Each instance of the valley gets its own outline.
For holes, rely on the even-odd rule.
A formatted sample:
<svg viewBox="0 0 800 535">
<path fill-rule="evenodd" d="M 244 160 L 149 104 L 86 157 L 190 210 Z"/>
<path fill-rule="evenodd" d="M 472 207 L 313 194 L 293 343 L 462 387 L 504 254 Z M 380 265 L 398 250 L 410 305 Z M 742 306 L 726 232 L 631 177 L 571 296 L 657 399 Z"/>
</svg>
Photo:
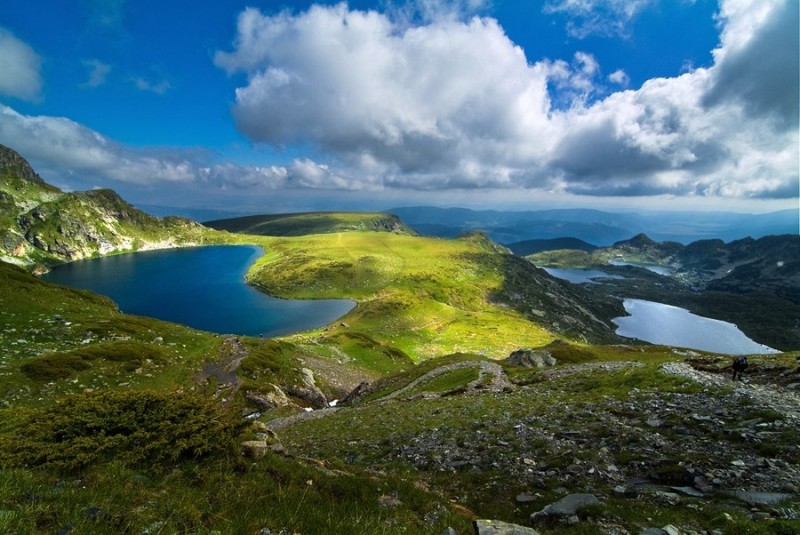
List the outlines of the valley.
<svg viewBox="0 0 800 535">
<path fill-rule="evenodd" d="M 720 240 L 705 240 L 683 245 L 673 242 L 657 242 L 643 235 L 589 252 L 575 249 L 564 249 L 539 252 L 526 257 L 540 267 L 592 269 L 599 270 L 612 276 L 599 279 L 603 284 L 581 285 L 597 295 L 642 299 L 686 308 L 695 314 L 727 321 L 736 325 L 751 338 L 762 344 L 782 350 L 795 349 L 800 342 L 800 237 L 795 234 L 734 241 L 726 244 Z M 654 272 L 651 266 L 658 266 L 666 275 Z"/>
<path fill-rule="evenodd" d="M 187 220 L 149 217 L 110 192 L 64 193 L 43 182 L 15 152 L 3 148 L 0 166 L 3 233 L 0 292 L 0 531 L 12 533 L 299 533 L 428 534 L 511 533 L 608 534 L 780 534 L 800 532 L 800 341 L 797 236 L 773 236 L 732 242 L 658 243 L 642 235 L 607 247 L 516 255 L 476 227 L 451 238 L 423 236 L 403 218 L 380 213 L 324 213 L 259 216 L 199 224 Z M 246 283 L 270 296 L 288 299 L 350 299 L 357 306 L 332 324 L 275 338 L 211 332 L 123 312 L 107 297 L 51 283 L 34 275 L 62 262 L 152 248 L 245 243 L 265 251 L 246 272 Z M 730 381 L 730 356 L 640 343 L 617 336 L 612 318 L 624 315 L 622 296 L 670 302 L 736 323 L 753 339 L 784 351 L 777 355 L 752 355 L 744 381 Z M 622 277 L 577 285 L 548 275 L 542 266 L 593 268 Z M 640 267 L 652 264 L 671 268 L 667 277 Z M 507 531 L 480 531 L 486 519 Z M 565 498 L 572 508 L 553 507 Z"/>
</svg>

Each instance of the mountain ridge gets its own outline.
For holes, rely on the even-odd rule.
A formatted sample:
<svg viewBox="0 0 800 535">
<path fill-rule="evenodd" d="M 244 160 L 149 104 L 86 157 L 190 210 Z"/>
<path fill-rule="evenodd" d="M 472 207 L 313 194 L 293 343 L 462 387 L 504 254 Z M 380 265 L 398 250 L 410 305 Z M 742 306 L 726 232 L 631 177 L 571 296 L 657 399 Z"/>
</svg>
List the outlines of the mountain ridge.
<svg viewBox="0 0 800 535">
<path fill-rule="evenodd" d="M 0 259 L 40 271 L 59 263 L 108 254 L 198 244 L 204 242 L 210 231 L 194 221 L 177 217 L 158 218 L 135 208 L 110 189 L 99 189 L 82 192 L 65 192 L 45 182 L 20 155 L 8 147 L 0 146 Z"/>
<path fill-rule="evenodd" d="M 464 208 L 445 208 L 419 206 L 394 208 L 385 212 L 398 215 L 407 225 L 424 235 L 454 237 L 470 230 L 482 230 L 499 243 L 508 245 L 528 240 L 574 238 L 600 246 L 608 246 L 642 232 L 659 241 L 673 241 L 685 243 L 703 239 L 721 239 L 728 241 L 749 237 L 757 238 L 768 235 L 798 233 L 799 209 L 789 209 L 761 214 L 746 214 L 731 212 L 617 212 L 578 208 L 517 211 L 475 210 Z"/>
<path fill-rule="evenodd" d="M 254 215 L 205 221 L 204 225 L 214 229 L 247 234 L 270 236 L 297 236 L 318 233 L 346 232 L 359 230 L 388 232 L 412 235 L 417 234 L 402 222 L 396 215 L 381 213 L 332 211 L 330 212 L 306 212 L 279 214 Z"/>
</svg>

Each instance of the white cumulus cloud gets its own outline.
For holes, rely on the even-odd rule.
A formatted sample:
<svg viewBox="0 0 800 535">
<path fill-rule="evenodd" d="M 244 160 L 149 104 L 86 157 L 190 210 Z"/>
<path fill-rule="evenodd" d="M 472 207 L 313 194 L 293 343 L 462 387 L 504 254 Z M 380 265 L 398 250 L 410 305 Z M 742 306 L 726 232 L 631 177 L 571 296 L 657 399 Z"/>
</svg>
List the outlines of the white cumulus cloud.
<svg viewBox="0 0 800 535">
<path fill-rule="evenodd" d="M 42 61 L 38 54 L 27 44 L 5 29 L 0 28 L 0 94 L 30 101 L 35 101 L 41 98 L 42 81 L 40 72 Z"/>
<path fill-rule="evenodd" d="M 0 144 L 8 146 L 21 153 L 46 177 L 70 189 L 79 189 L 90 183 L 113 181 L 121 185 L 131 185 L 144 188 L 163 186 L 215 188 L 215 190 L 268 192 L 280 189 L 299 189 L 325 187 L 352 189 L 353 185 L 323 164 L 318 164 L 307 158 L 298 158 L 288 165 L 245 166 L 227 162 L 211 162 L 210 155 L 202 151 L 166 149 L 135 149 L 116 142 L 87 127 L 63 117 L 33 116 L 22 114 L 7 106 L 0 104 Z"/>
<path fill-rule="evenodd" d="M 240 14 L 235 51 L 217 53 L 215 62 L 230 72 L 243 71 L 249 76 L 247 85 L 236 90 L 235 118 L 240 129 L 252 139 L 278 145 L 309 142 L 350 162 L 372 159 L 400 174 L 450 170 L 463 162 L 465 153 L 476 161 L 529 159 L 531 154 L 544 154 L 549 138 L 547 76 L 544 68 L 528 65 L 524 52 L 513 44 L 494 20 L 475 18 L 465 23 L 449 19 L 400 31 L 380 13 L 351 11 L 343 4 L 329 8 L 316 6 L 298 17 L 282 14 L 270 17 L 253 8 Z M 535 144 L 529 144 L 532 131 L 542 138 Z"/>
<path fill-rule="evenodd" d="M 618 69 L 613 72 L 608 76 L 608 80 L 613 83 L 619 85 L 624 86 L 628 86 L 630 82 L 630 78 L 624 70 Z"/>
<path fill-rule="evenodd" d="M 331 157 L 302 171 L 294 183 L 310 187 L 441 189 L 456 188 L 528 188 L 596 195 L 672 195 L 788 198 L 797 195 L 797 24 L 797 2 L 790 0 L 771 2 L 725 0 L 720 8 L 721 39 L 710 68 L 691 70 L 677 77 L 648 80 L 639 90 L 622 90 L 599 99 L 604 79 L 624 87 L 629 80 L 622 70 L 603 78 L 601 66 L 591 54 L 579 51 L 571 60 L 530 60 L 493 19 L 475 17 L 466 21 L 447 16 L 408 27 L 381 13 L 352 10 L 345 5 L 315 6 L 305 13 L 268 15 L 250 7 L 239 15 L 234 50 L 216 53 L 215 63 L 230 73 L 244 72 L 248 81 L 237 89 L 233 112 L 238 128 L 253 140 L 281 147 L 302 142 Z M 551 2 L 548 9 L 590 13 L 599 6 L 621 18 L 633 18 L 648 2 Z"/>
<path fill-rule="evenodd" d="M 190 162 L 184 159 L 129 149 L 80 124 L 63 117 L 33 116 L 21 114 L 9 107 L 0 104 L 0 142 L 49 167 L 68 170 L 72 173 L 104 178 L 136 184 L 149 184 L 165 182 L 186 182 L 194 179 L 193 168 Z"/>
</svg>

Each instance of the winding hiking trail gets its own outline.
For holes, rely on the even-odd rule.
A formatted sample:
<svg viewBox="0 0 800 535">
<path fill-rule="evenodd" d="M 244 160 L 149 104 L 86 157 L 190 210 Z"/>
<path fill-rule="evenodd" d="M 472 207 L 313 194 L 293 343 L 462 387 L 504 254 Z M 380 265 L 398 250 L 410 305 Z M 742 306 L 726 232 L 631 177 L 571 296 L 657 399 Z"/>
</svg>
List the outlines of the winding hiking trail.
<svg viewBox="0 0 800 535">
<path fill-rule="evenodd" d="M 500 391 L 509 390 L 515 388 L 513 384 L 509 381 L 503 368 L 498 363 L 483 361 L 465 361 L 446 365 L 436 368 L 419 377 L 407 385 L 377 400 L 381 402 L 392 400 L 405 395 L 407 392 L 412 391 L 419 385 L 429 381 L 437 377 L 458 369 L 473 367 L 479 367 L 479 377 L 467 385 L 465 389 L 467 392 L 477 390 L 480 385 L 484 385 L 483 391 Z M 492 376 L 491 382 L 484 383 L 485 376 Z M 436 394 L 437 397 L 442 394 Z"/>
<path fill-rule="evenodd" d="M 508 379 L 502 367 L 498 363 L 483 361 L 466 361 L 440 366 L 430 371 L 401 388 L 373 401 L 373 403 L 382 403 L 398 399 L 422 384 L 454 370 L 471 367 L 479 367 L 479 377 L 465 387 L 465 392 L 490 391 L 498 392 L 511 390 L 516 388 Z M 341 407 L 327 407 L 322 409 L 300 413 L 289 417 L 276 419 L 267 424 L 271 430 L 276 430 L 302 421 L 324 417 L 338 411 Z M 410 398 L 427 395 L 438 397 L 444 393 L 420 393 Z M 490 381 L 486 381 L 486 376 L 492 376 Z"/>
</svg>

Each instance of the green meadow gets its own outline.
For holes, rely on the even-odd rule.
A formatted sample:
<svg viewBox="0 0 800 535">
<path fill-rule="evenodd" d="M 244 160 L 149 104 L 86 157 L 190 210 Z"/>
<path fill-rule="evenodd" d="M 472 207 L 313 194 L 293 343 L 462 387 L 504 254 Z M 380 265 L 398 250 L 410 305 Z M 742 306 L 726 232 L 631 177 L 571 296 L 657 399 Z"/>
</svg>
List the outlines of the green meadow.
<svg viewBox="0 0 800 535">
<path fill-rule="evenodd" d="M 457 352 L 473 352 L 500 359 L 516 348 L 545 345 L 557 335 L 531 322 L 519 312 L 491 302 L 490 296 L 503 286 L 503 273 L 495 261 L 498 254 L 488 240 L 471 238 L 445 240 L 377 232 L 351 232 L 263 240 L 266 255 L 257 262 L 248 275 L 249 283 L 271 295 L 296 298 L 348 298 L 356 300 L 359 305 L 341 323 L 324 331 L 292 337 L 295 342 L 304 343 L 311 339 L 323 344 L 362 346 L 363 358 L 370 359 L 368 346 L 373 345 L 380 350 L 389 347 L 404 354 L 414 362 Z"/>
</svg>

